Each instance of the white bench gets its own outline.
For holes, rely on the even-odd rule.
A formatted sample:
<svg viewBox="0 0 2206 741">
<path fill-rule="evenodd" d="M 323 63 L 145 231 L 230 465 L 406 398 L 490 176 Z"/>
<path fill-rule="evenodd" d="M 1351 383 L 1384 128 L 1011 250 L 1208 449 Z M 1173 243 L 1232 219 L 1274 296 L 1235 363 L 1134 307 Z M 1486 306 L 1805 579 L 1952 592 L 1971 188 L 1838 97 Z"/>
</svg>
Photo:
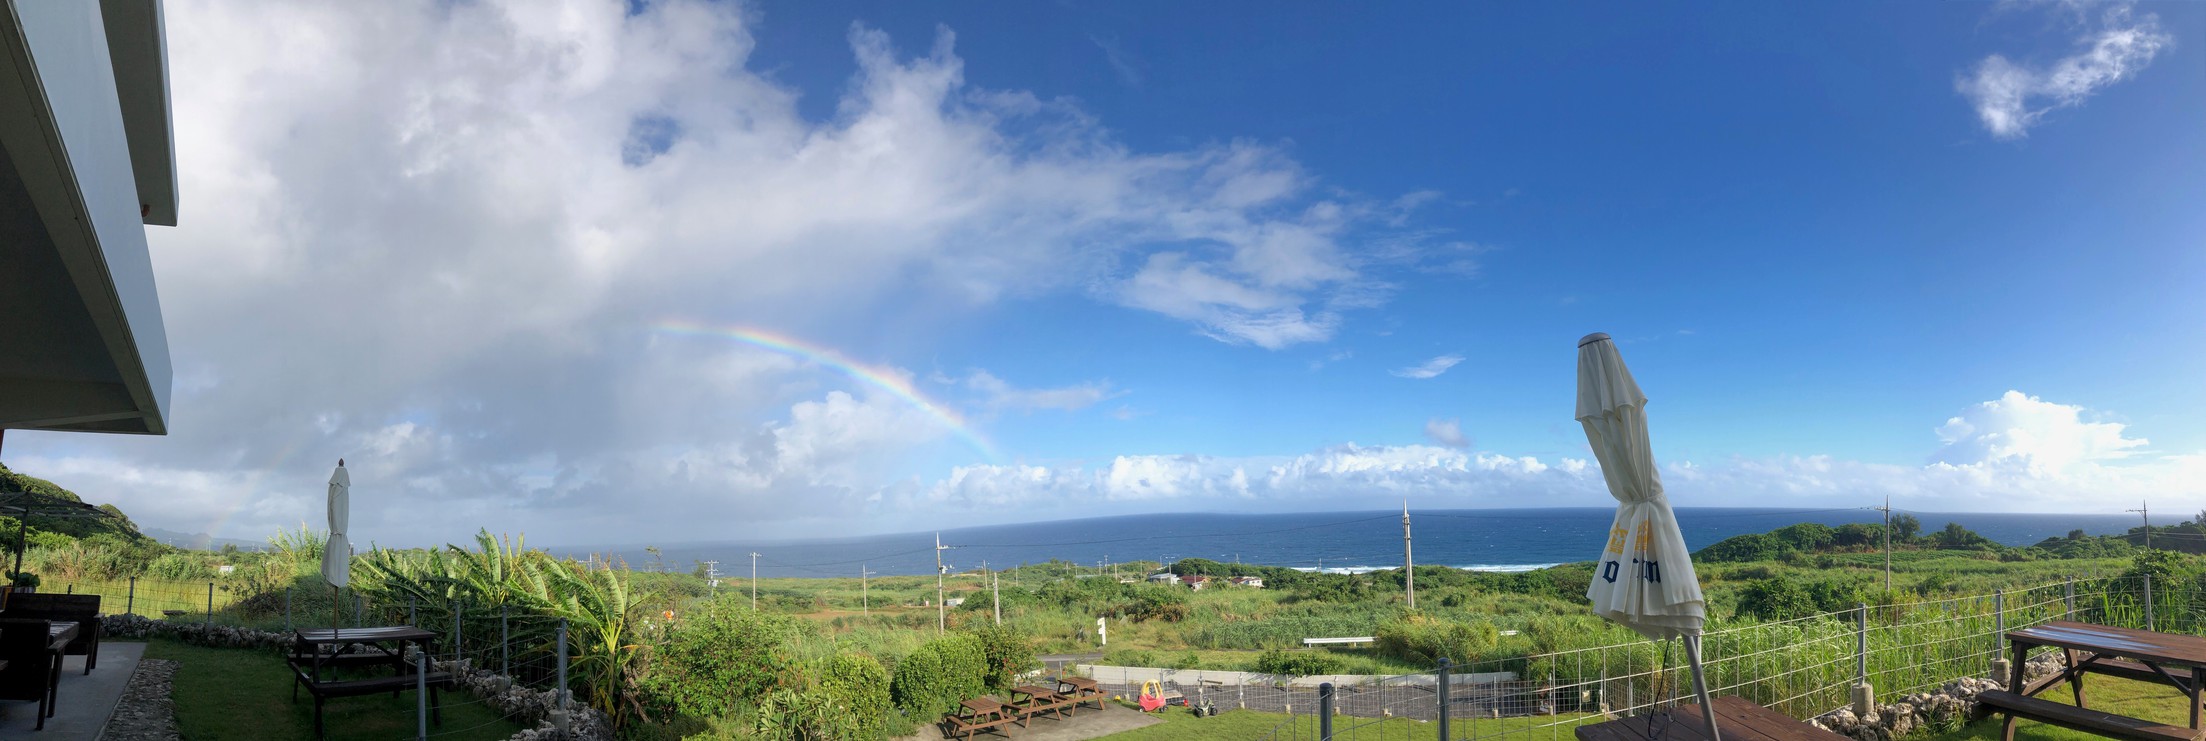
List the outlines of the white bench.
<svg viewBox="0 0 2206 741">
<path fill-rule="evenodd" d="M 1346 645 L 1369 644 L 1376 642 L 1374 637 L 1363 637 L 1304 638 L 1301 643 L 1306 647 L 1330 645 Z"/>
</svg>

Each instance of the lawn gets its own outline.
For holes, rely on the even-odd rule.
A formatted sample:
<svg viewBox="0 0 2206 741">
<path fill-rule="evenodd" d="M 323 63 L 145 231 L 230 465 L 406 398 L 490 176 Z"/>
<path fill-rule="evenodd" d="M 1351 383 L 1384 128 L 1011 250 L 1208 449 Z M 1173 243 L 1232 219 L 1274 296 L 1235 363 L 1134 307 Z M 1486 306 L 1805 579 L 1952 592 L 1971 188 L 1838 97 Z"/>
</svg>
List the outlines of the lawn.
<svg viewBox="0 0 2206 741">
<path fill-rule="evenodd" d="M 173 692 L 177 717 L 184 739 L 313 739 L 313 702 L 303 694 L 295 704 L 291 699 L 293 676 L 280 655 L 266 650 L 206 648 L 168 640 L 149 641 L 144 657 L 179 661 Z M 388 695 L 329 699 L 325 704 L 324 721 L 328 739 L 387 739 L 413 736 L 416 728 L 416 700 L 412 691 L 395 698 Z M 522 728 L 463 692 L 443 692 L 442 726 L 431 725 L 430 733 L 456 739 L 506 739 Z"/>
<path fill-rule="evenodd" d="M 2180 727 L 2190 725 L 2184 697 L 2177 689 L 2165 685 L 2099 676 L 2086 678 L 2086 698 L 2091 709 L 2145 719 Z M 2004 716 L 1994 716 L 1950 731 L 1920 737 L 1927 741 L 1995 741 L 2000 738 Z M 2017 724 L 2016 737 L 2018 741 L 2081 741 L 2104 738 L 2098 735 L 2025 720 Z M 2064 686 L 2045 691 L 2036 697 L 2073 705 L 2073 696 Z"/>
</svg>

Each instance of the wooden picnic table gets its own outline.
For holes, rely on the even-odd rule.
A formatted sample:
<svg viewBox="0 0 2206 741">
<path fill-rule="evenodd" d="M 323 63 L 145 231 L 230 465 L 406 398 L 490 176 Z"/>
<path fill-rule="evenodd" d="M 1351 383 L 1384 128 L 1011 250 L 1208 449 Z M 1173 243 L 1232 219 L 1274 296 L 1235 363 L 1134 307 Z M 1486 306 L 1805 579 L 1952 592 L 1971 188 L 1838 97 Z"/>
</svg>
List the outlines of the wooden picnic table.
<svg viewBox="0 0 2206 741">
<path fill-rule="evenodd" d="M 1848 737 L 1822 729 L 1736 696 L 1723 695 L 1713 698 L 1712 703 L 1716 707 L 1717 732 L 1724 741 L 1852 741 Z M 1579 741 L 1642 741 L 1658 738 L 1674 741 L 1708 741 L 1707 725 L 1700 704 L 1688 704 L 1650 714 L 1577 727 L 1574 732 Z"/>
<path fill-rule="evenodd" d="M 1100 688 L 1098 683 L 1090 678 L 1074 676 L 1064 676 L 1057 679 L 1057 692 L 1074 700 L 1072 707 L 1076 709 L 1081 704 L 1093 701 L 1099 710 L 1104 708 L 1103 700 L 1106 694 Z"/>
<path fill-rule="evenodd" d="M 1982 692 L 1978 698 L 1980 712 L 2004 712 L 2003 739 L 2011 741 L 2017 720 L 2026 718 L 2106 736 L 2151 741 L 2195 741 L 2201 738 L 2201 687 L 2206 684 L 2206 638 L 2068 621 L 2058 621 L 2006 632 L 2012 655 L 2008 690 Z M 2187 697 L 2189 728 L 2184 728 L 2087 709 L 2083 679 L 2090 672 L 2173 686 Z M 2063 661 L 2062 670 L 2035 683 L 2026 682 L 2025 673 L 2029 651 L 2041 647 L 2059 648 Z M 2034 697 L 2063 681 L 2070 684 L 2077 702 L 2072 706 Z"/>
<path fill-rule="evenodd" d="M 1055 713 L 1059 720 L 1067 716 L 1069 711 L 1077 704 L 1075 700 L 1050 688 L 1033 685 L 1022 685 L 1012 688 L 1013 699 L 1012 706 L 1017 708 L 1021 717 L 1020 724 L 1024 728 L 1027 720 L 1045 713 Z M 1018 699 L 1021 695 L 1025 696 L 1025 700 Z"/>
<path fill-rule="evenodd" d="M 294 670 L 293 701 L 300 687 L 306 688 L 315 700 L 315 732 L 318 738 L 323 732 L 323 705 L 327 698 L 376 694 L 388 691 L 395 696 L 405 690 L 423 687 L 429 691 L 432 719 L 441 726 L 441 710 L 436 691 L 453 680 L 448 673 L 432 672 L 422 675 L 405 660 L 405 647 L 411 643 L 426 655 L 438 633 L 411 626 L 366 627 L 300 630 L 296 632 L 294 646 L 289 661 Z M 380 665 L 391 666 L 391 676 L 341 680 L 328 677 L 324 673 L 338 668 L 373 667 Z"/>
<path fill-rule="evenodd" d="M 991 697 L 981 697 L 962 701 L 963 712 L 952 714 L 944 718 L 949 726 L 945 735 L 954 738 L 960 733 L 968 740 L 981 731 L 992 730 L 1007 737 L 1010 735 L 1006 726 L 1020 719 L 1019 715 L 1009 707 Z"/>
</svg>

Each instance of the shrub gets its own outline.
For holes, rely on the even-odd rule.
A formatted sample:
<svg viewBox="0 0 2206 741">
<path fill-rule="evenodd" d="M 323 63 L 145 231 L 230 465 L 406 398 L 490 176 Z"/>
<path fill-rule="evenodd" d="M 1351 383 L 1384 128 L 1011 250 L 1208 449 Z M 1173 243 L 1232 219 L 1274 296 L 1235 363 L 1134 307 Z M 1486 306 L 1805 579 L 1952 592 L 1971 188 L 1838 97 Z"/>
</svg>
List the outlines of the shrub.
<svg viewBox="0 0 2206 741">
<path fill-rule="evenodd" d="M 979 640 L 964 634 L 952 634 L 925 643 L 898 662 L 890 686 L 891 699 L 898 709 L 913 717 L 930 717 L 954 710 L 962 700 L 983 694 L 987 688 L 986 653 Z"/>
<path fill-rule="evenodd" d="M 1106 665 L 1141 667 L 1152 667 L 1159 666 L 1159 661 L 1155 653 L 1145 650 L 1116 648 L 1106 652 L 1102 662 Z"/>
<path fill-rule="evenodd" d="M 1778 559 L 1786 552 L 1792 550 L 1785 542 L 1769 533 L 1734 536 L 1711 545 L 1691 555 L 1694 562 L 1746 562 Z"/>
<path fill-rule="evenodd" d="M 693 613 L 675 626 L 656 649 L 639 685 L 644 695 L 652 704 L 698 718 L 710 718 L 729 713 L 739 704 L 759 702 L 771 689 L 793 684 L 803 674 L 788 644 L 804 631 L 796 617 L 757 611 L 720 601 Z"/>
<path fill-rule="evenodd" d="M 1496 647 L 1499 631 L 1491 624 L 1484 621 L 1462 622 L 1435 619 L 1422 616 L 1412 616 L 1382 624 L 1375 637 L 1377 649 L 1382 653 L 1422 665 L 1433 665 L 1442 657 L 1457 663 L 1469 663 Z"/>
<path fill-rule="evenodd" d="M 1256 663 L 1255 670 L 1262 673 L 1296 676 L 1305 676 L 1342 673 L 1346 663 L 1338 657 L 1319 650 L 1304 650 L 1294 651 L 1271 649 L 1260 655 Z"/>
<path fill-rule="evenodd" d="M 1816 611 L 1813 599 L 1795 580 L 1783 578 L 1773 578 L 1756 581 L 1740 593 L 1737 615 L 1765 620 L 1783 620 L 1806 616 Z"/>
<path fill-rule="evenodd" d="M 1150 585 L 1137 589 L 1133 599 L 1121 609 L 1127 616 L 1136 621 L 1156 620 L 1166 622 L 1177 622 L 1188 617 L 1191 611 L 1188 603 L 1190 590 L 1163 585 Z"/>
<path fill-rule="evenodd" d="M 879 662 L 865 655 L 846 651 L 821 661 L 810 673 L 815 679 L 816 690 L 837 709 L 837 715 L 851 719 L 842 729 L 848 733 L 841 735 L 813 736 L 817 738 L 875 738 L 882 734 L 890 708 L 889 675 Z"/>
<path fill-rule="evenodd" d="M 1006 689 L 1012 686 L 1017 676 L 1038 666 L 1034 644 L 1025 634 L 1011 628 L 990 625 L 973 629 L 968 632 L 981 646 L 986 667 L 985 684 L 991 688 Z"/>
</svg>

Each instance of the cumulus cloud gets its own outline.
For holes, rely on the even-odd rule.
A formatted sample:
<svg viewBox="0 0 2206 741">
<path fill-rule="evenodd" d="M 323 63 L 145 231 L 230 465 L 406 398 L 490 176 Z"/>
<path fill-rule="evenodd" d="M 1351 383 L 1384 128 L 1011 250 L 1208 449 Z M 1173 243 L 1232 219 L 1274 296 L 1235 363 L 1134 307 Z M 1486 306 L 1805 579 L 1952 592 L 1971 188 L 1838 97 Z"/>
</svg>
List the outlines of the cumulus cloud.
<svg viewBox="0 0 2206 741">
<path fill-rule="evenodd" d="M 1942 444 L 1930 462 L 1917 465 L 1852 461 L 1817 454 L 1662 462 L 1663 480 L 1673 503 L 1686 506 L 1823 507 L 1861 506 L 1889 495 L 1899 507 L 2020 511 L 2095 511 L 2117 502 L 2206 496 L 2206 453 L 2155 455 L 2120 423 L 2093 420 L 2091 411 L 2014 392 L 1968 407 L 1935 430 Z M 1121 456 L 1102 466 L 986 465 L 960 467 L 945 479 L 913 494 L 906 506 L 964 503 L 995 505 L 1017 503 L 1072 517 L 1080 512 L 1051 509 L 1062 502 L 1179 500 L 1184 507 L 1231 502 L 1236 511 L 1379 508 L 1407 494 L 1436 507 L 1518 506 L 1530 500 L 1557 506 L 1599 506 L 1610 502 L 1597 464 L 1583 458 L 1513 455 L 1458 447 L 1438 438 L 1460 426 L 1433 419 L 1427 433 L 1446 445 L 1336 446 L 1299 455 L 1275 457 Z"/>
<path fill-rule="evenodd" d="M 149 231 L 179 381 L 168 438 L 138 439 L 29 433 L 10 436 L 9 459 L 162 526 L 248 537 L 319 515 L 318 490 L 337 457 L 352 461 L 363 503 L 355 528 L 427 541 L 461 537 L 479 525 L 527 531 L 548 542 L 590 535 L 625 517 L 671 539 L 714 536 L 718 521 L 802 517 L 788 499 L 863 504 L 925 470 L 979 457 L 946 403 L 926 414 L 807 359 L 651 329 L 669 316 L 756 326 L 836 347 L 878 347 L 884 334 L 923 348 L 930 332 L 1013 299 L 1055 293 L 1169 317 L 1220 341 L 1271 349 L 1327 339 L 1351 313 L 1382 300 L 1386 265 L 1362 260 L 1349 245 L 1395 229 L 1379 205 L 1325 184 L 1277 144 L 1229 139 L 1178 150 L 1136 151 L 1054 91 L 989 90 L 970 85 L 948 29 L 906 51 L 884 33 L 857 25 L 843 39 L 857 65 L 846 85 L 793 89 L 752 59 L 758 15 L 730 2 L 589 0 L 306 4 L 176 0 L 166 13 L 172 81 L 183 224 Z M 1082 408 L 1119 393 L 1104 383 L 1026 390 L 998 380 L 963 389 L 982 409 Z M 830 96 L 832 116 L 806 116 L 796 105 L 801 96 Z M 911 377 L 875 356 L 884 378 Z"/>
<path fill-rule="evenodd" d="M 1441 375 L 1464 360 L 1462 355 L 1449 354 L 1436 357 L 1418 365 L 1392 370 L 1390 374 L 1398 377 L 1414 379 L 1430 379 Z"/>
<path fill-rule="evenodd" d="M 1462 431 L 1459 420 L 1434 418 L 1425 423 L 1424 432 L 1427 439 L 1449 448 L 1462 449 L 1470 447 L 1470 441 Z"/>
<path fill-rule="evenodd" d="M 1999 139 L 2020 139 L 2050 111 L 2080 105 L 2098 90 L 2131 77 L 2151 63 L 2155 56 L 2173 43 L 2173 37 L 2160 31 L 2155 13 L 2134 14 L 2127 3 L 2110 7 L 2076 39 L 2076 50 L 2044 67 L 2015 62 L 2000 54 L 1989 55 L 1956 81 L 1957 90 L 1973 105 L 1987 131 Z"/>
</svg>

